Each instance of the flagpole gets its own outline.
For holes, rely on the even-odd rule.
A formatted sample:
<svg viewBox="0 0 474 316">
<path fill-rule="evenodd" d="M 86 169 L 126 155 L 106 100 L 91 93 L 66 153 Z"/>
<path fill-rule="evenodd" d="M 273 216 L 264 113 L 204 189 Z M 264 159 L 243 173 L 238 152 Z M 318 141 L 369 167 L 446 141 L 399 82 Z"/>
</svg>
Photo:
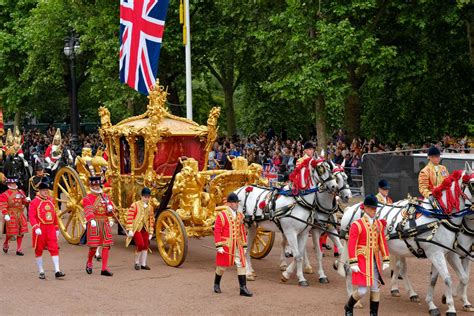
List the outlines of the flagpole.
<svg viewBox="0 0 474 316">
<path fill-rule="evenodd" d="M 189 0 L 185 0 L 184 8 L 185 10 L 185 22 L 184 24 L 186 28 L 185 31 L 186 40 L 185 49 L 185 55 L 186 77 L 186 118 L 193 120 L 192 101 L 192 86 L 191 63 L 191 46 L 190 27 L 189 4 Z"/>
</svg>

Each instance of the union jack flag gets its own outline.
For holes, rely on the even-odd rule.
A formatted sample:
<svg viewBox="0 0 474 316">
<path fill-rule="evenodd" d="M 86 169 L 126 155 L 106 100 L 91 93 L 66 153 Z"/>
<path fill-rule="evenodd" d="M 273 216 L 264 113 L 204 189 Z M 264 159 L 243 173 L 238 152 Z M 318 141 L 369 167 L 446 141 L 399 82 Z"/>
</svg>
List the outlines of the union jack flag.
<svg viewBox="0 0 474 316">
<path fill-rule="evenodd" d="M 144 95 L 148 95 L 150 88 L 155 84 L 158 68 L 158 63 L 169 0 L 120 0 L 120 81 L 127 84 L 131 87 Z"/>
</svg>

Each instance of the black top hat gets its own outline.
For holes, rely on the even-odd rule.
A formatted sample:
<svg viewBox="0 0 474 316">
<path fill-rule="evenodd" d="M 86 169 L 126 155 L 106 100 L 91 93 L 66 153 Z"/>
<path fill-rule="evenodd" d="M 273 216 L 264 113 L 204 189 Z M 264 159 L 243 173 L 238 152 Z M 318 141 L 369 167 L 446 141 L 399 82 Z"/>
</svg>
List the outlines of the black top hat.
<svg viewBox="0 0 474 316">
<path fill-rule="evenodd" d="M 102 180 L 100 176 L 93 176 L 89 177 L 89 183 L 92 185 L 98 185 L 96 184 L 100 185 L 102 184 Z"/>
<path fill-rule="evenodd" d="M 151 190 L 149 188 L 145 187 L 144 187 L 141 192 L 141 195 L 144 196 L 150 196 L 151 194 Z"/>
<path fill-rule="evenodd" d="M 372 207 L 376 208 L 378 205 L 378 201 L 375 195 L 373 194 L 367 194 L 365 198 L 363 203 L 365 207 L 366 206 Z"/>
<path fill-rule="evenodd" d="M 307 141 L 304 145 L 304 147 L 302 148 L 307 149 L 315 149 L 315 148 L 314 144 L 310 141 Z"/>
<path fill-rule="evenodd" d="M 233 193 L 230 193 L 227 197 L 227 202 L 240 202 L 239 198 L 236 193 L 231 192 Z"/>
<path fill-rule="evenodd" d="M 433 146 L 429 148 L 428 152 L 428 156 L 439 156 L 441 155 L 440 151 L 437 147 Z"/>
<path fill-rule="evenodd" d="M 390 189 L 391 188 L 389 182 L 387 180 L 383 179 L 378 182 L 379 189 L 380 188 L 386 190 Z"/>
</svg>

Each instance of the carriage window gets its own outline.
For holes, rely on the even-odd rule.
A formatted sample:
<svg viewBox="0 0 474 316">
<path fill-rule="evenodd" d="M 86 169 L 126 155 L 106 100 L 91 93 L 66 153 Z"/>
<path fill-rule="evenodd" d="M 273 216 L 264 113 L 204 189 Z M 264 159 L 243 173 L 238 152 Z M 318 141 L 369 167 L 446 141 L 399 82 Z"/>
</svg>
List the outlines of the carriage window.
<svg viewBox="0 0 474 316">
<path fill-rule="evenodd" d="M 121 137 L 120 140 L 120 156 L 121 160 L 120 163 L 121 173 L 123 174 L 127 174 L 131 173 L 131 163 L 130 150 L 130 146 L 125 137 Z"/>
<path fill-rule="evenodd" d="M 136 162 L 135 169 L 137 170 L 141 169 L 144 162 L 145 152 L 145 142 L 143 137 L 139 136 L 136 138 L 135 145 L 135 154 Z"/>
</svg>

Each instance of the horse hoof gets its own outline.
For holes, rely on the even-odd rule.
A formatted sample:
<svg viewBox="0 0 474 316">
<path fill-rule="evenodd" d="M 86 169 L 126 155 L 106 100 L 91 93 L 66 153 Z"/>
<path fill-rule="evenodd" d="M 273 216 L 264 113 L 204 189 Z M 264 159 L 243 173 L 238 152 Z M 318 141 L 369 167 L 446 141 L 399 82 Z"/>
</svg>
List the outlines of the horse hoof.
<svg viewBox="0 0 474 316">
<path fill-rule="evenodd" d="M 410 301 L 414 303 L 419 303 L 420 301 L 420 299 L 418 295 L 414 295 L 410 297 Z"/>
<path fill-rule="evenodd" d="M 438 308 L 434 309 L 429 310 L 429 314 L 432 316 L 436 316 L 440 315 L 440 312 Z"/>
<path fill-rule="evenodd" d="M 309 274 L 314 274 L 314 272 L 311 266 L 306 266 L 304 269 L 304 273 Z"/>
<path fill-rule="evenodd" d="M 456 312 L 446 312 L 446 316 L 456 316 L 457 315 Z"/>
<path fill-rule="evenodd" d="M 338 266 L 336 260 L 333 264 L 333 269 L 337 271 L 338 270 Z"/>
<path fill-rule="evenodd" d="M 354 305 L 354 308 L 361 309 L 363 308 L 363 304 L 359 301 Z"/>
<path fill-rule="evenodd" d="M 283 273 L 282 273 L 281 277 L 281 281 L 285 283 L 290 279 L 288 277 L 287 279 Z"/>
<path fill-rule="evenodd" d="M 319 278 L 319 282 L 323 284 L 325 284 L 329 283 L 329 282 L 328 278 L 324 277 L 325 278 Z"/>
<path fill-rule="evenodd" d="M 253 272 L 251 273 L 255 278 L 257 276 L 255 271 L 251 271 Z"/>
<path fill-rule="evenodd" d="M 287 265 L 283 264 L 285 265 L 280 265 L 280 271 L 285 271 L 287 269 Z"/>
<path fill-rule="evenodd" d="M 299 281 L 299 286 L 304 287 L 308 287 L 309 285 L 309 284 L 306 280 L 304 281 Z"/>
<path fill-rule="evenodd" d="M 246 275 L 246 280 L 249 281 L 254 281 L 255 279 L 256 278 L 252 275 Z"/>
<path fill-rule="evenodd" d="M 393 289 L 395 290 L 391 290 L 391 296 L 394 297 L 400 297 L 400 291 L 397 289 Z"/>
<path fill-rule="evenodd" d="M 464 305 L 463 308 L 464 311 L 469 312 L 474 312 L 474 309 L 472 305 Z"/>
<path fill-rule="evenodd" d="M 442 298 L 442 304 L 446 304 L 446 297 L 443 293 Z"/>
</svg>

